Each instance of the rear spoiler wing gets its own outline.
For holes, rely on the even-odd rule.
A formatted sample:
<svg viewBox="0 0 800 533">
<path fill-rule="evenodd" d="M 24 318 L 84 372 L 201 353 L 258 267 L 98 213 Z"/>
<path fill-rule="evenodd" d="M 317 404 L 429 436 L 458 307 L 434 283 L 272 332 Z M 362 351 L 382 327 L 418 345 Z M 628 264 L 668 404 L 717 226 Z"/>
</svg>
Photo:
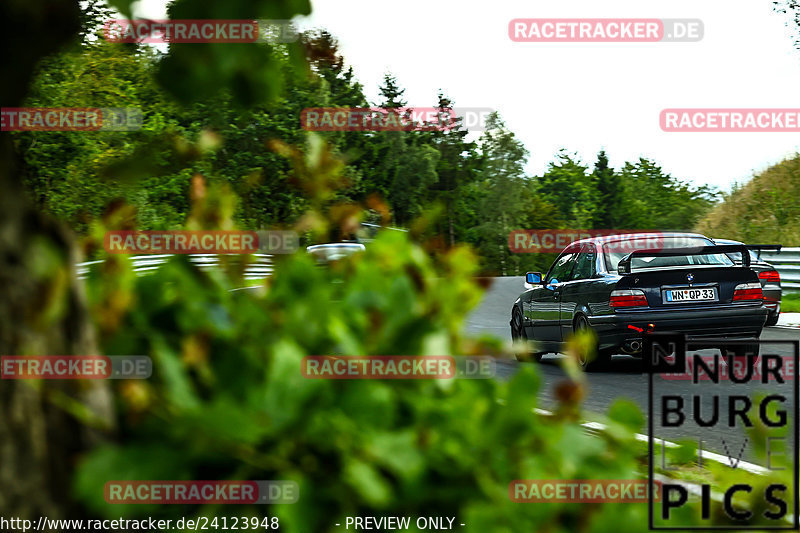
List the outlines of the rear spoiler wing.
<svg viewBox="0 0 800 533">
<path fill-rule="evenodd" d="M 621 259 L 618 264 L 617 269 L 618 274 L 623 275 L 627 275 L 631 274 L 631 260 L 633 256 L 640 257 L 654 257 L 677 256 L 701 255 L 714 254 L 741 253 L 743 261 L 741 266 L 745 268 L 750 268 L 750 256 L 747 245 L 713 245 L 709 246 L 704 246 L 680 248 L 672 248 L 660 250 L 636 250 L 628 254 Z"/>
<path fill-rule="evenodd" d="M 746 245 L 747 250 L 752 250 L 757 252 L 757 257 L 761 260 L 761 252 L 766 250 L 767 251 L 775 251 L 779 254 L 783 246 L 779 244 L 757 244 L 755 245 Z"/>
</svg>

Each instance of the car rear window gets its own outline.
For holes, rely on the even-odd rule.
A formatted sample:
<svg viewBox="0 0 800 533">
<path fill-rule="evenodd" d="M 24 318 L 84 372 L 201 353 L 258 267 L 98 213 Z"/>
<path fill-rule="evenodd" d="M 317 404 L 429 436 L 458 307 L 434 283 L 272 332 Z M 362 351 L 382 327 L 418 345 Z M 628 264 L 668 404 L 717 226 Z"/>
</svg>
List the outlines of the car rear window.
<svg viewBox="0 0 800 533">
<path fill-rule="evenodd" d="M 741 263 L 742 261 L 741 253 L 731 253 L 727 254 L 731 259 L 737 263 Z M 761 261 L 756 252 L 752 250 L 749 250 L 749 254 L 751 259 L 751 263 L 757 262 Z"/>
<path fill-rule="evenodd" d="M 700 247 L 714 244 L 706 239 L 695 237 L 674 236 L 670 237 L 658 236 L 634 238 L 608 242 L 603 244 L 603 251 L 608 271 L 616 272 L 619 261 L 628 254 L 636 250 L 655 250 L 688 247 Z M 725 254 L 704 254 L 697 255 L 666 257 L 634 257 L 631 264 L 632 269 L 695 266 L 730 266 L 735 263 Z"/>
</svg>

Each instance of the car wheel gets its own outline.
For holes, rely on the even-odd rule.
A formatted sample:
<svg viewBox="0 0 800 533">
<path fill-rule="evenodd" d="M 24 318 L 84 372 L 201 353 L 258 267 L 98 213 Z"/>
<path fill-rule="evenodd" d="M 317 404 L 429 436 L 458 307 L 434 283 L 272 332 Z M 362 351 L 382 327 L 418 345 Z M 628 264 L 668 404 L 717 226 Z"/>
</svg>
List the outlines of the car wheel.
<svg viewBox="0 0 800 533">
<path fill-rule="evenodd" d="M 607 350 L 600 350 L 596 344 L 593 348 L 594 358 L 587 357 L 588 354 L 578 353 L 578 362 L 582 369 L 588 372 L 600 370 L 604 368 L 611 359 L 611 352 Z M 575 320 L 574 325 L 574 330 L 576 333 L 582 331 L 590 331 L 591 328 L 586 317 L 582 315 L 578 315 Z"/>
<path fill-rule="evenodd" d="M 767 320 L 765 324 L 767 326 L 775 326 L 778 322 L 780 316 L 780 312 L 776 312 L 769 315 Z"/>
<path fill-rule="evenodd" d="M 735 358 L 744 360 L 746 357 L 751 356 L 757 360 L 760 354 L 760 343 L 753 343 L 751 344 L 745 344 L 724 348 L 721 349 L 722 355 L 728 366 L 732 366 Z"/>
<path fill-rule="evenodd" d="M 511 328 L 512 341 L 522 341 L 524 342 L 528 340 L 522 322 L 522 315 L 518 308 L 515 308 L 512 314 L 512 319 L 510 324 Z M 518 361 L 525 362 L 534 361 L 539 362 L 544 354 L 543 352 L 532 352 L 526 351 L 526 353 L 516 353 L 516 357 Z"/>
</svg>

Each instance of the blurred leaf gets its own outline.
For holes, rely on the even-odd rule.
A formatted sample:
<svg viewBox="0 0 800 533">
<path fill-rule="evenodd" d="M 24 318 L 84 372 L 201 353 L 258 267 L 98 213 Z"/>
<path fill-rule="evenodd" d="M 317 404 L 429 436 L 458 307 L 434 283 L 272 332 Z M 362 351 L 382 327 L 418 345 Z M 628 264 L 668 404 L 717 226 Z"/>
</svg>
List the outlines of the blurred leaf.
<svg viewBox="0 0 800 533">
<path fill-rule="evenodd" d="M 359 496 L 373 506 L 380 507 L 384 506 L 389 503 L 391 495 L 391 490 L 389 486 L 376 469 L 372 466 L 362 461 L 355 459 L 348 459 L 344 473 L 346 482 L 357 492 Z"/>
</svg>

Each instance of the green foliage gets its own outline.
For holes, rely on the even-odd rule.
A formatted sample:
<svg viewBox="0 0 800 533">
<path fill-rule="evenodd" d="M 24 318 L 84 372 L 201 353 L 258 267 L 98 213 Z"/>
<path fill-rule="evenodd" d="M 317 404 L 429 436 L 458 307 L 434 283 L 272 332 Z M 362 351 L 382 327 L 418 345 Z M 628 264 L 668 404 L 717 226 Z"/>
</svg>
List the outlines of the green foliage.
<svg viewBox="0 0 800 533">
<path fill-rule="evenodd" d="M 136 207 L 130 221 L 141 229 L 176 229 L 184 226 L 189 213 L 190 180 L 199 175 L 212 184 L 225 184 L 239 197 L 234 221 L 247 229 L 292 225 L 300 220 L 309 205 L 289 163 L 274 150 L 278 144 L 301 145 L 307 141 L 298 119 L 304 107 L 369 106 L 361 85 L 339 51 L 338 41 L 326 30 L 306 31 L 294 45 L 172 45 L 165 56 L 146 46 L 112 44 L 90 36 L 112 12 L 98 0 L 88 3 L 83 14 L 82 46 L 44 60 L 28 97 L 28 105 L 139 107 L 144 113 L 143 128 L 134 132 L 22 132 L 14 135 L 24 160 L 27 185 L 40 205 L 80 233 L 88 232 L 91 221 L 107 215 L 109 206 L 122 203 Z M 411 228 L 419 217 L 436 215 L 426 223 L 446 247 L 468 242 L 480 253 L 482 272 L 506 275 L 547 268 L 552 256 L 512 253 L 507 246 L 509 232 L 516 229 L 576 228 L 689 229 L 714 201 L 713 190 L 694 189 L 664 173 L 656 163 L 643 159 L 615 171 L 602 151 L 592 170 L 563 150 L 542 176 L 528 176 L 523 169 L 529 153 L 498 116 L 492 117 L 477 143 L 460 124 L 446 131 L 323 132 L 319 134 L 344 161 L 342 176 L 346 186 L 337 188 L 328 202 L 370 202 L 381 207 L 378 221 Z M 242 1 L 208 4 L 183 0 L 170 5 L 170 15 L 179 18 L 241 18 Z M 382 107 L 406 106 L 405 90 L 393 75 L 386 74 L 379 90 Z M 290 12 L 306 12 L 307 4 L 301 0 L 284 3 L 255 5 L 264 18 L 283 18 Z M 455 104 L 442 93 L 435 105 L 445 113 Z"/>
<path fill-rule="evenodd" d="M 598 200 L 597 193 L 587 167 L 577 161 L 575 156 L 570 155 L 562 150 L 557 156 L 556 161 L 551 163 L 543 176 L 538 179 L 538 190 L 542 196 L 557 208 L 562 218 L 567 221 L 575 228 L 587 228 L 591 227 Z"/>
<path fill-rule="evenodd" d="M 81 50 L 52 57 L 45 61 L 31 89 L 28 105 L 47 107 L 138 107 L 145 111 L 145 119 L 141 132 L 24 132 L 17 135 L 18 149 L 23 153 L 28 171 L 28 184 L 42 207 L 68 222 L 78 231 L 86 231 L 88 221 L 99 216 L 109 202 L 118 197 L 133 197 L 140 194 L 140 204 L 144 206 L 158 204 L 169 209 L 161 211 L 165 214 L 184 211 L 185 205 L 170 205 L 170 200 L 186 198 L 185 190 L 177 189 L 169 182 L 160 184 L 161 190 L 173 188 L 173 196 L 163 201 L 164 195 L 158 194 L 151 201 L 148 187 L 133 189 L 122 180 L 110 183 L 102 179 L 103 174 L 122 158 L 138 153 L 146 146 L 154 164 L 174 158 L 169 151 L 157 146 L 180 127 L 173 121 L 166 121 L 174 107 L 161 96 L 150 75 L 150 67 L 156 60 L 154 53 L 110 45 L 98 40 Z"/>
<path fill-rule="evenodd" d="M 120 439 L 81 456 L 73 490 L 94 517 L 277 516 L 286 531 L 334 531 L 346 516 L 455 516 L 465 531 L 641 531 L 647 519 L 647 504 L 513 503 L 508 490 L 512 480 L 636 479 L 642 477 L 641 444 L 633 435 L 644 427 L 645 419 L 633 401 L 617 400 L 609 409 L 604 433 L 591 436 L 579 425 L 584 383 L 580 374 L 559 384 L 560 401 L 551 417 L 534 414 L 541 383 L 535 365 L 523 365 L 510 380 L 319 380 L 302 377 L 302 358 L 307 355 L 409 354 L 413 355 L 478 354 L 498 349 L 462 336 L 465 318 L 481 297 L 475 256 L 466 248 L 457 248 L 433 258 L 409 241 L 406 233 L 385 231 L 362 253 L 320 269 L 305 253 L 285 258 L 262 290 L 229 291 L 242 283 L 236 268 L 206 273 L 179 257 L 151 276 L 132 277 L 127 259 L 116 259 L 90 279 L 89 294 L 94 315 L 100 321 L 103 353 L 147 353 L 155 363 L 151 380 L 115 382 L 114 404 Z M 103 486 L 110 480 L 164 479 L 293 480 L 300 486 L 299 502 L 290 505 L 242 506 L 107 505 L 103 498 Z M 690 465 L 695 449 L 689 444 L 669 454 L 670 461 Z M 730 482 L 743 479 L 734 470 L 713 470 L 714 479 Z M 683 512 L 698 512 L 694 503 Z"/>
<path fill-rule="evenodd" d="M 520 275 L 529 270 L 543 269 L 548 266 L 547 259 L 533 254 L 519 254 L 510 252 L 506 238 L 512 230 L 557 227 L 560 216 L 555 207 L 544 199 L 544 195 L 537 192 L 534 182 L 524 174 L 524 166 L 529 153 L 522 144 L 505 125 L 497 113 L 493 113 L 487 121 L 486 131 L 479 141 L 481 156 L 478 171 L 478 180 L 469 188 L 477 205 L 476 224 L 468 233 L 468 239 L 483 259 L 484 269 L 502 275 Z"/>
<path fill-rule="evenodd" d="M 465 240 L 464 231 L 472 225 L 459 223 L 468 219 L 471 209 L 464 204 L 464 193 L 476 178 L 477 153 L 475 143 L 467 140 L 469 132 L 463 126 L 461 118 L 456 118 L 450 127 L 444 130 L 431 131 L 428 135 L 429 141 L 440 154 L 436 169 L 438 181 L 430 187 L 429 199 L 444 206 L 443 219 L 437 228 L 440 234 L 444 236 L 445 242 L 452 246 Z M 453 101 L 440 92 L 436 106 L 439 116 L 454 116 Z"/>
<path fill-rule="evenodd" d="M 603 229 L 612 228 L 619 228 L 623 218 L 624 202 L 624 190 L 622 186 L 621 176 L 614 171 L 609 165 L 609 161 L 605 151 L 601 150 L 598 154 L 593 173 L 594 182 L 597 188 L 598 198 L 595 214 L 594 227 Z"/>
<path fill-rule="evenodd" d="M 405 90 L 399 86 L 397 78 L 387 72 L 383 79 L 383 83 L 379 90 L 379 91 L 384 100 L 380 103 L 380 107 L 387 108 L 399 108 L 406 107 L 408 103 L 403 97 Z"/>
<path fill-rule="evenodd" d="M 367 194 L 376 194 L 389 200 L 392 206 L 394 223 L 401 226 L 409 226 L 415 218 L 421 215 L 428 202 L 429 189 L 439 182 L 438 172 L 442 153 L 430 140 L 427 135 L 420 132 L 393 131 L 373 132 L 362 138 L 361 152 L 363 157 L 355 159 L 354 164 L 360 168 L 364 177 L 360 188 Z M 396 78 L 387 73 L 379 90 L 383 99 L 378 105 L 382 108 L 392 108 L 405 107 L 407 103 L 403 96 L 405 90 L 400 88 Z"/>
<path fill-rule="evenodd" d="M 482 295 L 474 277 L 477 261 L 467 249 L 456 248 L 435 260 L 407 240 L 405 232 L 383 232 L 364 253 L 321 270 L 303 253 L 280 262 L 265 291 L 228 291 L 242 282 L 231 272 L 200 272 L 187 261 L 177 258 L 154 275 L 138 278 L 98 275 L 90 281 L 90 297 L 96 316 L 109 317 L 107 293 L 131 304 L 117 316 L 115 326 L 103 328 L 103 353 L 147 353 L 155 361 L 152 380 L 117 383 L 115 401 L 122 440 L 92 451 L 83 458 L 74 489 L 93 514 L 110 517 L 135 516 L 225 515 L 229 509 L 210 505 L 190 510 L 173 506 L 108 506 L 103 500 L 103 485 L 111 479 L 292 479 L 300 485 L 300 501 L 293 505 L 236 508 L 236 515 L 277 515 L 287 531 L 328 531 L 346 515 L 457 515 L 469 531 L 573 530 L 580 523 L 592 530 L 603 530 L 618 522 L 620 531 L 638 531 L 644 519 L 645 505 L 611 505 L 598 508 L 564 504 L 514 504 L 508 497 L 508 484 L 515 479 L 627 478 L 634 474 L 635 441 L 626 433 L 641 426 L 641 415 L 628 405 L 617 404 L 610 416 L 620 428 L 618 436 L 599 439 L 586 435 L 575 421 L 534 416 L 540 381 L 531 365 L 525 365 L 508 384 L 495 380 L 313 380 L 301 376 L 302 356 L 316 354 L 396 354 L 429 355 L 474 353 L 484 349 L 461 336 L 465 317 Z"/>
<path fill-rule="evenodd" d="M 697 230 L 712 237 L 738 240 L 749 243 L 781 243 L 787 246 L 800 246 L 800 164 L 800 153 L 754 176 L 747 184 L 733 190 L 724 201 L 697 223 Z"/>
<path fill-rule="evenodd" d="M 88 303 L 101 354 L 148 354 L 155 365 L 151 380 L 110 382 L 114 425 L 100 447 L 70 450 L 79 465 L 71 492 L 93 516 L 279 515 L 285 531 L 327 531 L 348 515 L 456 515 L 473 531 L 641 531 L 646 518 L 645 505 L 515 504 L 507 496 L 513 479 L 622 479 L 636 476 L 638 445 L 632 433 L 642 425 L 641 415 L 630 402 L 618 402 L 609 410 L 609 431 L 600 437 L 589 436 L 578 423 L 582 386 L 573 361 L 556 416 L 543 417 L 533 413 L 541 383 L 534 366 L 525 365 L 509 380 L 323 381 L 302 377 L 302 356 L 324 354 L 480 355 L 502 351 L 500 341 L 477 341 L 463 336 L 465 318 L 481 297 L 478 260 L 469 248 L 455 244 L 470 237 L 486 241 L 515 224 L 545 224 L 547 209 L 557 210 L 564 224 L 589 224 L 598 201 L 588 169 L 565 155 L 535 187 L 520 173 L 524 150 L 497 118 L 479 153 L 464 129 L 407 136 L 303 135 L 295 125 L 299 109 L 322 102 L 356 104 L 364 99 L 358 84 L 336 55 L 334 42 L 323 34 L 311 35 L 301 45 L 314 51 L 310 75 L 298 61 L 297 47 L 174 46 L 165 58 L 139 48 L 92 41 L 85 30 L 83 48 L 44 61 L 30 93 L 28 105 L 139 106 L 146 113 L 143 130 L 128 134 L 26 133 L 15 136 L 29 184 L 41 205 L 96 241 L 107 226 L 217 228 L 254 227 L 278 221 L 326 237 L 343 221 L 360 218 L 360 208 L 345 201 L 375 191 L 371 163 L 389 153 L 393 164 L 380 179 L 404 218 L 440 205 L 444 216 L 433 221 L 451 246 L 440 254 L 412 243 L 404 232 L 385 232 L 364 252 L 322 269 L 303 253 L 276 260 L 275 273 L 260 289 L 241 291 L 241 264 L 226 258 L 220 271 L 202 271 L 180 256 L 150 276 L 136 277 L 127 257 L 108 257 L 88 279 Z M 111 506 L 103 500 L 103 487 L 111 479 L 291 479 L 300 485 L 300 501 L 296 505 L 239 507 Z M 287 18 L 310 10 L 306 0 L 205 2 L 179 0 L 169 6 L 173 18 Z M 59 316 L 76 310 L 67 306 L 67 250 L 42 245 L 30 276 L 51 278 L 62 287 L 45 298 L 46 307 Z M 487 190 L 502 202 L 531 195 L 514 209 L 540 209 L 541 220 L 520 215 L 506 221 L 496 207 L 478 201 Z M 653 164 L 641 162 L 622 171 L 656 191 L 665 178 Z M 80 418 L 91 410 L 55 402 Z M 489 225 L 470 235 L 477 219 L 486 214 Z M 94 10 L 84 20 L 85 29 L 104 16 Z M 115 0 L 112 5 L 128 13 L 130 1 Z M 567 191 L 578 195 L 580 206 L 567 203 Z M 452 102 L 440 95 L 438 107 L 448 110 Z M 43 234 L 30 229 L 34 246 Z"/>
<path fill-rule="evenodd" d="M 193 44 L 171 44 L 169 53 L 158 67 L 157 78 L 164 88 L 179 101 L 184 103 L 199 102 L 212 98 L 222 91 L 230 92 L 234 97 L 233 104 L 244 108 L 273 102 L 281 93 L 286 80 L 275 54 L 269 53 L 271 46 L 267 44 L 254 45 L 247 43 L 237 44 L 205 43 L 200 46 Z M 256 19 L 289 19 L 296 15 L 309 15 L 311 8 L 308 0 L 227 0 L 223 2 L 198 2 L 194 0 L 176 0 L 168 5 L 169 19 L 208 19 L 231 20 Z M 291 43 L 285 46 L 289 57 L 297 68 L 303 68 L 299 43 Z"/>
<path fill-rule="evenodd" d="M 623 207 L 619 223 L 626 229 L 654 229 L 683 231 L 690 230 L 698 219 L 713 206 L 716 200 L 716 193 L 711 187 L 703 186 L 694 188 L 664 172 L 658 164 L 648 159 L 640 158 L 637 163 L 626 163 L 619 173 L 624 193 Z"/>
</svg>

